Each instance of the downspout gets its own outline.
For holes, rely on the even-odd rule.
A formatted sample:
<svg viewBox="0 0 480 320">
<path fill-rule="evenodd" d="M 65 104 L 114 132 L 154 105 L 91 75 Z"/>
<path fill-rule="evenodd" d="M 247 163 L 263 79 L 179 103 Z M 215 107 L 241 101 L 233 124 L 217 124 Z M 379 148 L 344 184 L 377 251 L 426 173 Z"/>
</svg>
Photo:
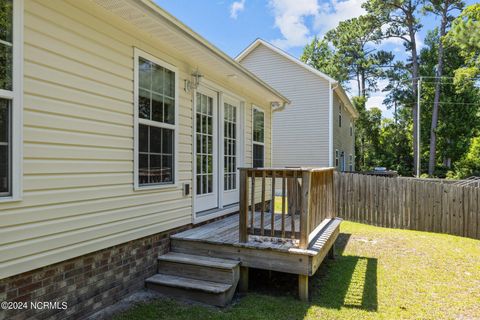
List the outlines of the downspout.
<svg viewBox="0 0 480 320">
<path fill-rule="evenodd" d="M 329 151 L 330 149 L 329 156 L 329 167 L 333 167 L 334 166 L 333 159 L 334 148 L 333 143 L 333 93 L 335 89 L 338 85 L 338 83 L 334 83 L 330 81 L 329 82 L 329 89 L 330 87 L 329 94 Z M 333 84 L 336 84 L 336 87 L 332 87 Z"/>
<path fill-rule="evenodd" d="M 273 140 L 273 114 L 276 112 L 281 111 L 285 108 L 288 103 L 287 102 L 283 102 L 279 107 L 271 107 L 270 126 L 270 131 L 271 139 L 270 148 L 271 158 L 270 156 L 271 162 L 271 167 L 274 167 L 273 150 L 274 145 Z"/>
</svg>

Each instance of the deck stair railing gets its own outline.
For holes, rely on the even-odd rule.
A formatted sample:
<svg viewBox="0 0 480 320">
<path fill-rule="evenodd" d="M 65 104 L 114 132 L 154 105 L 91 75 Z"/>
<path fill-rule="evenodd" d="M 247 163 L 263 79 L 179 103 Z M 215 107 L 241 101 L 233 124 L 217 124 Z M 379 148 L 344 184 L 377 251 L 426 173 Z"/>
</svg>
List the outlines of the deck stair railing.
<svg viewBox="0 0 480 320">
<path fill-rule="evenodd" d="M 334 168 L 241 168 L 240 172 L 239 227 L 239 242 L 249 242 L 249 236 L 263 236 L 294 240 L 300 249 L 306 249 L 311 239 L 311 235 L 316 234 L 317 229 L 326 218 L 335 218 L 334 183 Z M 281 198 L 275 196 L 277 190 L 281 190 Z"/>
</svg>

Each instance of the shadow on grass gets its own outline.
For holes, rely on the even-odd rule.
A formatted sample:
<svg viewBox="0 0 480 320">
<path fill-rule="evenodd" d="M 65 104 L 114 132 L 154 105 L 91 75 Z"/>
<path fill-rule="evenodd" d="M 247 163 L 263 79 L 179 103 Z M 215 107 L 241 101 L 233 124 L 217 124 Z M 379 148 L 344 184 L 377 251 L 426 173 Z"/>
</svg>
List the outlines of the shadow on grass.
<svg viewBox="0 0 480 320">
<path fill-rule="evenodd" d="M 246 296 L 240 299 L 236 299 L 236 303 L 224 309 L 206 308 L 200 305 L 180 303 L 176 301 L 163 299 L 155 302 L 138 305 L 127 312 L 116 316 L 115 320 L 156 320 L 160 319 L 177 320 L 203 319 L 220 320 L 238 320 L 243 319 L 260 320 L 285 320 L 323 317 L 325 309 L 329 309 L 330 314 L 341 315 L 336 311 L 341 309 L 360 310 L 370 312 L 377 312 L 377 260 L 365 257 L 344 255 L 344 250 L 352 235 L 341 233 L 336 241 L 337 255 L 335 260 L 326 259 L 317 272 L 309 281 L 311 301 L 307 304 L 297 300 L 298 276 L 290 274 L 251 269 L 249 283 L 250 290 Z M 316 310 L 317 307 L 324 310 Z"/>
<path fill-rule="evenodd" d="M 357 256 L 343 255 L 346 246 L 350 238 L 350 234 L 341 233 L 337 239 L 336 244 L 336 260 L 331 260 L 326 258 L 314 276 L 309 279 L 310 291 L 311 305 L 332 309 L 353 308 L 374 312 L 378 310 L 377 283 L 377 259 Z M 298 279 L 296 275 L 269 271 L 252 269 L 250 273 L 249 286 L 250 290 L 256 292 L 276 296 L 287 296 L 296 297 L 298 288 Z"/>
</svg>

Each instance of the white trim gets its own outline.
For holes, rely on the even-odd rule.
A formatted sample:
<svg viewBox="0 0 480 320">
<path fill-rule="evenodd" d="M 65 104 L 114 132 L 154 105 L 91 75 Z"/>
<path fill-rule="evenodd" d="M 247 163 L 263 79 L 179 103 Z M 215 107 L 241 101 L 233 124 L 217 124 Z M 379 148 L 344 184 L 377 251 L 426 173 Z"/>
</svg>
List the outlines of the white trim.
<svg viewBox="0 0 480 320">
<path fill-rule="evenodd" d="M 274 146 L 273 133 L 274 135 L 273 126 L 273 117 L 275 112 L 283 110 L 283 108 L 279 109 L 271 109 L 270 114 L 270 131 L 269 129 L 270 135 L 270 162 L 269 166 L 271 167 L 275 167 L 274 160 Z"/>
<path fill-rule="evenodd" d="M 333 167 L 334 166 L 333 157 L 334 148 L 333 143 L 333 123 L 334 119 L 333 102 L 333 92 L 334 88 L 332 88 L 332 83 L 329 83 L 329 129 L 328 127 L 329 132 L 328 137 L 329 135 L 329 151 L 330 149 L 329 156 L 329 167 Z"/>
<path fill-rule="evenodd" d="M 264 46 L 286 58 L 300 66 L 320 77 L 325 80 L 330 82 L 337 83 L 337 81 L 324 73 L 308 65 L 273 45 L 262 39 L 258 38 L 238 55 L 235 59 L 236 61 L 240 62 L 251 52 L 260 45 L 264 45 Z"/>
<path fill-rule="evenodd" d="M 14 95 L 15 96 L 13 92 L 11 91 L 6 90 L 2 89 L 0 89 L 0 98 L 10 100 L 14 99 Z"/>
<path fill-rule="evenodd" d="M 0 39 L 0 44 L 10 47 L 11 47 L 14 45 L 11 43 Z"/>
<path fill-rule="evenodd" d="M 191 90 L 192 94 L 191 100 L 192 102 L 192 130 L 191 134 L 192 144 L 192 170 L 191 177 L 192 175 L 191 186 L 191 201 L 192 213 L 191 220 L 194 225 L 196 218 L 196 175 L 195 177 L 196 169 L 196 112 L 196 97 L 197 89 Z"/>
<path fill-rule="evenodd" d="M 225 97 L 223 92 L 218 92 L 218 107 L 217 124 L 213 124 L 218 127 L 217 138 L 217 165 L 217 194 L 218 208 L 223 209 L 224 193 L 224 174 L 225 170 L 224 161 L 224 101 Z M 221 136 L 223 139 L 220 139 Z"/>
<path fill-rule="evenodd" d="M 138 48 L 134 47 L 134 190 L 136 191 L 158 189 L 166 189 L 177 188 L 179 180 L 178 176 L 179 152 L 178 150 L 179 146 L 179 77 L 179 71 L 177 67 L 170 64 Z M 139 82 L 138 73 L 139 69 L 138 63 L 139 57 L 144 58 L 175 73 L 175 113 L 174 126 L 166 123 L 160 126 L 163 127 L 174 130 L 174 157 L 173 162 L 174 168 L 173 172 L 174 176 L 173 183 L 140 186 L 138 177 L 139 169 L 139 142 L 138 140 L 139 136 L 138 131 L 140 122 L 138 112 L 138 104 Z M 146 120 L 141 121 L 148 125 L 151 121 Z M 159 126 L 156 122 L 154 126 Z"/>
<path fill-rule="evenodd" d="M 12 81 L 13 91 L 0 90 L 0 96 L 5 99 L 12 100 L 11 106 L 12 110 L 11 115 L 11 172 L 11 196 L 0 197 L 0 202 L 21 201 L 23 193 L 23 46 L 23 26 L 24 4 L 24 0 L 14 0 L 13 3 L 13 62 Z"/>
<path fill-rule="evenodd" d="M 239 211 L 239 206 L 237 205 L 233 205 L 226 208 L 218 209 L 218 210 L 206 215 L 200 217 L 196 217 L 196 214 L 193 215 L 192 224 L 197 224 L 203 222 L 223 216 L 227 214 L 228 214 Z"/>
</svg>

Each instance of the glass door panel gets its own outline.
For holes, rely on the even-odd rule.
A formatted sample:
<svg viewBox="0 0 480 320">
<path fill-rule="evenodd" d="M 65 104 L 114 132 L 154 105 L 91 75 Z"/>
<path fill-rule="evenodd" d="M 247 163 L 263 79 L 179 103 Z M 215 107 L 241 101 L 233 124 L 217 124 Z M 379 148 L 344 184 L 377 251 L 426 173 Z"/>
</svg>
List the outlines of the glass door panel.
<svg viewBox="0 0 480 320">
<path fill-rule="evenodd" d="M 239 144 L 239 103 L 225 96 L 223 106 L 222 138 L 223 140 L 223 182 L 222 180 L 223 188 L 223 207 L 238 202 L 238 174 L 237 170 L 238 166 Z"/>
<path fill-rule="evenodd" d="M 218 207 L 217 180 L 218 176 L 217 163 L 217 143 L 218 139 L 217 120 L 217 100 L 216 93 L 207 89 L 197 90 L 196 97 L 195 115 L 196 119 L 195 127 L 196 137 L 196 168 L 195 172 L 196 186 L 195 190 L 196 200 L 196 212 L 203 211 Z"/>
</svg>

